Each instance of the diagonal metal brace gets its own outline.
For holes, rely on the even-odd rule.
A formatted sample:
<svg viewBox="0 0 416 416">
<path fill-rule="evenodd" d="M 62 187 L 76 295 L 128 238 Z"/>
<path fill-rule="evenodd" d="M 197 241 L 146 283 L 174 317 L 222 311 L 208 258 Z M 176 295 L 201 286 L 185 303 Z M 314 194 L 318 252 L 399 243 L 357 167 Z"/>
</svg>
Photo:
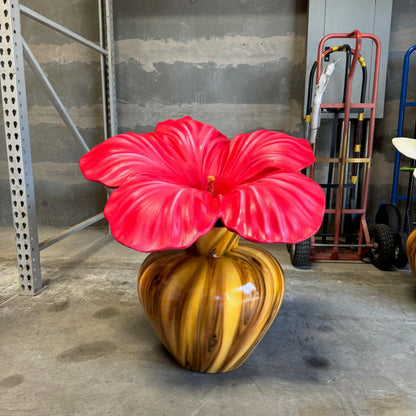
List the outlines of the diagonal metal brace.
<svg viewBox="0 0 416 416">
<path fill-rule="evenodd" d="M 79 35 L 73 32 L 61 25 L 49 19 L 27 7 L 23 5 L 20 5 L 20 10 L 22 14 L 27 16 L 38 22 L 59 32 L 69 37 L 102 54 L 107 56 L 107 51 L 103 48 L 99 46 Z"/>
<path fill-rule="evenodd" d="M 48 95 L 53 104 L 56 109 L 73 136 L 75 138 L 79 141 L 87 153 L 90 150 L 79 131 L 73 122 L 63 104 L 37 61 L 34 56 L 24 39 L 22 39 L 24 57 L 29 66 Z"/>
</svg>

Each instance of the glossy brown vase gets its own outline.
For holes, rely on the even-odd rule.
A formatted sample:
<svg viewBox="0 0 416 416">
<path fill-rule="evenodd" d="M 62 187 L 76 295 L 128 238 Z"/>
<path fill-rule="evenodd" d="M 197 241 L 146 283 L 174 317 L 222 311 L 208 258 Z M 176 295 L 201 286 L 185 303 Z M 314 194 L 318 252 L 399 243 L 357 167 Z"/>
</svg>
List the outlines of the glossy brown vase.
<svg viewBox="0 0 416 416">
<path fill-rule="evenodd" d="M 414 276 L 416 277 L 416 229 L 410 233 L 410 234 L 407 240 L 406 245 L 406 254 Z"/>
<path fill-rule="evenodd" d="M 180 365 L 190 370 L 209 373 L 227 372 L 236 369 L 244 362 L 261 339 L 273 321 L 280 307 L 284 291 L 284 277 L 281 267 L 271 254 L 257 245 L 245 242 L 239 245 L 239 236 L 223 228 L 215 228 L 186 250 L 169 250 L 150 254 L 143 263 L 138 276 L 138 290 L 141 303 L 152 325 L 165 347 Z"/>
</svg>

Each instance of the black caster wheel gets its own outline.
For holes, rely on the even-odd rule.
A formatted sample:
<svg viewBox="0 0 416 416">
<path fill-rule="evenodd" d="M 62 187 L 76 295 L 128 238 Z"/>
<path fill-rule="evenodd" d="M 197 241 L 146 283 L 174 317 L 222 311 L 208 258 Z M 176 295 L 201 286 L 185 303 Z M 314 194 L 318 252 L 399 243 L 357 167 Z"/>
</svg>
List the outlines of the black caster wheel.
<svg viewBox="0 0 416 416">
<path fill-rule="evenodd" d="M 311 238 L 303 241 L 296 244 L 292 244 L 288 245 L 288 248 L 292 265 L 296 267 L 304 267 L 309 265 L 309 261 L 311 249 Z"/>
<path fill-rule="evenodd" d="M 369 230 L 371 243 L 373 246 L 371 249 L 371 261 L 373 265 L 382 270 L 390 270 L 394 264 L 395 258 L 396 247 L 394 235 L 391 229 L 387 225 L 383 224 L 377 224 Z"/>
</svg>

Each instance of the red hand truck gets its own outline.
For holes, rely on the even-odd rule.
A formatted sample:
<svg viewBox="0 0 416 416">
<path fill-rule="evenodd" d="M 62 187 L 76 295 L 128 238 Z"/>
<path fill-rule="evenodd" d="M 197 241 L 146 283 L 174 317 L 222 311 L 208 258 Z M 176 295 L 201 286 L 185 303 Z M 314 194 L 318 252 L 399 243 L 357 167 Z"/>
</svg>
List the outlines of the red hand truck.
<svg viewBox="0 0 416 416">
<path fill-rule="evenodd" d="M 311 143 L 316 159 L 314 164 L 310 167 L 309 176 L 318 182 L 316 172 L 323 169 L 323 165 L 329 165 L 331 172 L 336 172 L 337 178 L 331 183 L 321 184 L 327 196 L 324 218 L 325 227 L 330 223 L 333 233 L 322 232 L 322 227 L 318 234 L 310 239 L 288 247 L 293 266 L 307 266 L 310 260 L 361 260 L 368 254 L 374 265 L 382 269 L 390 269 L 393 263 L 395 247 L 394 236 L 389 227 L 382 224 L 373 225 L 369 230 L 366 214 L 375 121 L 380 59 L 380 42 L 377 36 L 356 30 L 351 33 L 333 33 L 322 38 L 319 44 L 316 71 L 316 86 L 322 73 L 323 61 L 327 55 L 338 48 L 325 48 L 326 41 L 333 39 L 355 39 L 355 49 L 351 48 L 347 45 L 353 60 L 347 64 L 343 103 L 320 103 L 321 111 L 331 112 L 338 115 L 343 114 L 343 122 L 336 152 L 328 157 L 317 156 L 317 150 L 320 140 L 318 135 L 315 143 Z M 360 54 L 363 39 L 370 39 L 375 46 L 375 53 L 373 77 L 370 87 L 371 95 L 371 102 L 351 102 L 353 81 L 358 61 L 363 65 L 363 59 Z M 351 120 L 356 123 L 356 129 L 362 129 L 365 108 L 371 114 L 365 122 L 367 129 L 366 139 L 354 143 L 350 138 L 351 126 L 350 120 L 353 112 L 359 115 Z M 358 206 L 348 208 L 345 203 L 347 190 L 352 189 L 359 193 Z M 353 238 L 345 233 L 344 224 L 352 224 L 352 220 L 346 221 L 347 217 L 356 219 L 358 231 Z M 327 198 L 333 192 L 337 193 L 331 198 Z M 360 187 L 356 182 L 358 176 Z M 310 122 L 307 115 L 305 121 Z"/>
</svg>

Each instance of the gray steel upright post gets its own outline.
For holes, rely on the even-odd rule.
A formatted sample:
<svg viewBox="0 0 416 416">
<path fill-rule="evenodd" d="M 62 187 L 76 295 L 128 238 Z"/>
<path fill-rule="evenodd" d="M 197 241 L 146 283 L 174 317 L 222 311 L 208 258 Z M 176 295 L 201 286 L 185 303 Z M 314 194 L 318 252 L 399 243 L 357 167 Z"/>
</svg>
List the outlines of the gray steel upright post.
<svg viewBox="0 0 416 416">
<path fill-rule="evenodd" d="M 116 97 L 115 65 L 114 50 L 114 38 L 113 15 L 113 4 L 112 0 L 105 0 L 105 22 L 106 28 L 105 32 L 106 38 L 106 46 L 107 52 L 106 61 L 107 83 L 108 93 L 107 102 L 108 106 L 107 117 L 108 117 L 107 121 L 109 125 L 109 132 L 111 136 L 117 135 L 117 120 Z"/>
<path fill-rule="evenodd" d="M 3 0 L 0 5 L 0 79 L 5 132 L 11 195 L 13 222 L 15 229 L 20 293 L 24 295 L 35 295 L 42 289 L 39 246 L 38 237 L 34 186 L 31 155 L 26 96 L 22 42 L 20 22 L 19 0 Z"/>
</svg>

